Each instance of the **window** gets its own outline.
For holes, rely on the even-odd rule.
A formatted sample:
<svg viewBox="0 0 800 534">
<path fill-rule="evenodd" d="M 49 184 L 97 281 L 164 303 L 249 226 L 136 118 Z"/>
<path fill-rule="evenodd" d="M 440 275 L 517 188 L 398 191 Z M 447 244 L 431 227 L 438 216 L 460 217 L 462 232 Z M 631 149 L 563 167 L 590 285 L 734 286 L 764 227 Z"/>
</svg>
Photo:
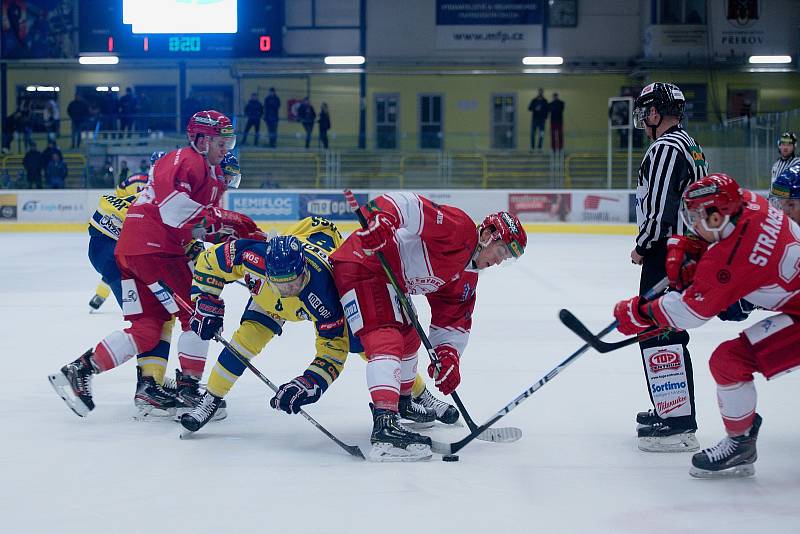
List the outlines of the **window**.
<svg viewBox="0 0 800 534">
<path fill-rule="evenodd" d="M 651 24 L 668 25 L 706 25 L 706 0 L 651 0 Z"/>
<path fill-rule="evenodd" d="M 419 145 L 421 149 L 443 149 L 443 124 L 442 95 L 434 94 L 421 94 L 419 97 Z"/>
<path fill-rule="evenodd" d="M 175 85 L 137 85 L 134 90 L 138 101 L 139 119 L 135 128 L 144 131 L 151 130 L 176 131 L 177 97 L 177 89 Z M 180 124 L 179 129 L 185 128 L 185 124 Z"/>
<path fill-rule="evenodd" d="M 395 94 L 375 94 L 375 120 L 376 148 L 383 149 L 396 149 L 398 145 L 399 109 L 399 95 Z"/>
<path fill-rule="evenodd" d="M 53 124 L 53 108 L 59 109 L 61 114 L 66 114 L 66 109 L 61 110 L 59 103 L 60 88 L 56 89 L 56 86 L 38 86 L 34 85 L 24 86 L 20 85 L 16 89 L 17 102 L 16 109 L 21 110 L 26 119 L 26 126 L 31 128 L 31 131 L 35 133 L 48 131 Z"/>
<path fill-rule="evenodd" d="M 229 85 L 193 85 L 191 91 L 191 95 L 199 101 L 202 110 L 216 110 L 224 114 L 230 118 L 233 118 L 235 113 L 233 102 L 233 86 Z"/>
<path fill-rule="evenodd" d="M 491 114 L 492 112 L 492 148 L 499 149 L 514 149 L 516 138 L 515 132 L 516 106 L 516 96 L 513 94 L 494 94 L 492 97 Z"/>
</svg>

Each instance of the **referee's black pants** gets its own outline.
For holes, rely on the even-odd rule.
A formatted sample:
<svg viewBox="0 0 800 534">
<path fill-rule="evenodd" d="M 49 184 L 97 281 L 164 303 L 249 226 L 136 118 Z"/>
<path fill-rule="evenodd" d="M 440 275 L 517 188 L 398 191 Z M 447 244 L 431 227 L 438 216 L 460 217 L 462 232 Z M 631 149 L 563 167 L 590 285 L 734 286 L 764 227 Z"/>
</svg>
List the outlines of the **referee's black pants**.
<svg viewBox="0 0 800 534">
<path fill-rule="evenodd" d="M 669 426 L 676 428 L 697 428 L 696 418 L 694 384 L 691 358 L 688 350 L 689 334 L 685 331 L 671 332 L 667 335 L 649 339 L 639 344 L 641 350 L 656 347 L 678 344 L 683 345 L 684 360 L 691 410 L 691 414 L 687 416 L 672 417 L 668 418 Z M 666 275 L 665 263 L 667 250 L 666 239 L 653 243 L 649 252 L 643 259 L 639 291 L 640 296 L 644 295 L 647 291 L 663 279 Z M 642 352 L 643 370 L 645 374 L 645 380 L 651 403 L 655 406 L 653 396 L 647 376 L 647 371 L 646 367 L 648 363 Z"/>
</svg>

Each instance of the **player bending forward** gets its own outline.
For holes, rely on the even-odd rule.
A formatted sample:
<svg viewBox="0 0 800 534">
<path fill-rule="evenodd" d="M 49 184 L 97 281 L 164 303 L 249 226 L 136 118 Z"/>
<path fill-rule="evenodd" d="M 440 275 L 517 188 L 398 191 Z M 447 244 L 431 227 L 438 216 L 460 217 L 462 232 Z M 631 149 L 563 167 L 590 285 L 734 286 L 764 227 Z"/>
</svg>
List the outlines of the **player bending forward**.
<svg viewBox="0 0 800 534">
<path fill-rule="evenodd" d="M 224 304 L 219 297 L 225 284 L 244 277 L 252 296 L 241 319 L 241 324 L 233 336 L 232 345 L 248 360 L 259 354 L 275 335 L 281 335 L 285 321 L 312 321 L 316 331 L 316 354 L 303 374 L 282 385 L 268 403 L 274 408 L 294 415 L 305 405 L 317 402 L 342 372 L 348 353 L 362 353 L 361 343 L 347 329 L 331 271 L 329 255 L 343 240 L 334 224 L 322 218 L 312 217 L 303 220 L 289 230 L 287 236 L 274 237 L 270 241 L 240 240 L 213 247 L 202 254 L 196 265 L 192 292 L 195 299 L 196 308 L 191 325 L 202 339 L 210 339 L 223 324 Z M 191 412 L 182 416 L 181 423 L 187 430 L 196 431 L 203 427 L 216 412 L 224 397 L 245 370 L 244 364 L 229 350 L 223 349 L 211 373 L 203 402 Z M 418 423 L 432 423 L 437 413 L 411 401 L 410 396 L 403 405 L 402 415 Z M 428 394 L 427 396 L 443 406 L 441 413 L 454 423 L 458 416 L 456 409 Z M 427 393 L 423 379 L 417 375 L 418 394 Z"/>
<path fill-rule="evenodd" d="M 361 208 L 369 223 L 368 229 L 353 233 L 332 256 L 336 284 L 350 329 L 359 336 L 368 358 L 366 377 L 374 408 L 370 458 L 376 461 L 415 461 L 431 458 L 430 438 L 410 431 L 399 423 L 399 400 L 410 393 L 416 374 L 419 337 L 400 306 L 394 290 L 382 269 L 375 252 L 382 251 L 406 293 L 426 295 L 431 308 L 430 340 L 441 365 L 439 374 L 431 364 L 427 371 L 443 394 L 450 395 L 460 383 L 459 361 L 468 341 L 479 271 L 523 254 L 528 238 L 518 219 L 505 211 L 487 216 L 477 228 L 467 214 L 454 207 L 437 204 L 419 195 L 403 192 L 382 195 Z"/>
<path fill-rule="evenodd" d="M 163 326 L 175 313 L 184 329 L 178 340 L 180 369 L 176 371 L 177 390 L 176 412 L 185 411 L 199 403 L 203 393 L 198 388 L 206 357 L 208 342 L 200 339 L 189 327 L 189 314 L 180 310 L 172 298 L 158 283 L 162 279 L 181 297 L 189 299 L 192 275 L 186 260 L 184 247 L 194 238 L 213 240 L 230 234 L 246 236 L 258 230 L 255 223 L 244 215 L 218 208 L 227 184 L 218 178 L 222 173 L 219 165 L 227 151 L 235 146 L 235 136 L 230 120 L 214 110 L 195 113 L 186 127 L 190 145 L 168 153 L 155 164 L 152 184 L 141 193 L 129 210 L 114 254 L 122 276 L 123 316 L 132 325 L 123 331 L 113 332 L 77 359 L 49 377 L 54 389 L 77 415 L 84 416 L 94 408 L 91 387 L 92 376 L 113 369 L 138 354 L 151 351 L 161 341 Z M 155 392 L 158 388 L 154 377 L 145 377 Z"/>
<path fill-rule="evenodd" d="M 732 178 L 723 174 L 713 174 L 689 186 L 682 199 L 682 213 L 693 232 L 709 244 L 694 267 L 691 284 L 682 293 L 671 292 L 651 302 L 643 302 L 637 297 L 619 302 L 614 311 L 621 332 L 630 335 L 641 332 L 655 325 L 683 330 L 699 326 L 741 298 L 766 309 L 780 312 L 744 330 L 737 338 L 724 342 L 715 349 L 708 364 L 716 384 L 721 415 L 728 435 L 716 445 L 693 455 L 690 473 L 694 477 L 753 476 L 756 457 L 756 439 L 763 419 L 756 413 L 756 392 L 752 375 L 756 371 L 771 379 L 800 365 L 800 355 L 795 349 L 800 338 L 800 226 L 762 197 L 740 188 Z"/>
</svg>

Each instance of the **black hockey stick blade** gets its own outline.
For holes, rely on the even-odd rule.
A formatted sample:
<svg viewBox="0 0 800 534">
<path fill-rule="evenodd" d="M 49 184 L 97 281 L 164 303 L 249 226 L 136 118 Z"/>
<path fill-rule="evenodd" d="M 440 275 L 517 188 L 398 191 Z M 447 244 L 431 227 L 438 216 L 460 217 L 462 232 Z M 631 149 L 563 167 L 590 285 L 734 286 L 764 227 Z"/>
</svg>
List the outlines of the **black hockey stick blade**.
<svg viewBox="0 0 800 534">
<path fill-rule="evenodd" d="M 607 342 L 603 341 L 597 336 L 591 333 L 586 326 L 569 311 L 563 308 L 559 313 L 559 318 L 564 325 L 599 353 L 607 353 L 633 344 L 639 342 L 642 338 L 660 329 L 657 327 L 652 327 L 637 335 L 626 338 L 616 342 Z"/>
</svg>

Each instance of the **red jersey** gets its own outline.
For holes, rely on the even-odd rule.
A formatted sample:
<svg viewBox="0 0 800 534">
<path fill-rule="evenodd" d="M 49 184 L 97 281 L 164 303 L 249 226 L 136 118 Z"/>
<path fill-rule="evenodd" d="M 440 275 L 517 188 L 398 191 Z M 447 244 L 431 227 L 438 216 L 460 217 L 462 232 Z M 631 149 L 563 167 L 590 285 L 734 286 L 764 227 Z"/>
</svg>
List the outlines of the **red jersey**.
<svg viewBox="0 0 800 534">
<path fill-rule="evenodd" d="M 370 208 L 392 213 L 400 224 L 393 240 L 381 250 L 405 293 L 425 295 L 430 305 L 432 314 L 430 336 L 433 345 L 450 344 L 461 354 L 466 346 L 471 326 L 471 318 L 475 303 L 475 293 L 479 272 L 471 266 L 478 242 L 477 226 L 466 213 L 454 207 L 437 204 L 424 197 L 408 192 L 384 194 L 370 202 Z M 333 262 L 355 262 L 363 265 L 378 276 L 385 276 L 377 256 L 364 256 L 359 237 L 353 232 L 331 256 Z"/>
<path fill-rule="evenodd" d="M 117 252 L 122 255 L 136 255 L 157 253 L 183 255 L 185 244 L 191 239 L 193 226 L 202 221 L 204 208 L 220 205 L 226 186 L 224 181 L 217 178 L 222 171 L 210 165 L 204 156 L 190 147 L 183 147 L 167 154 L 158 160 L 153 169 L 153 180 L 139 196 L 129 210 L 117 246 Z"/>
<path fill-rule="evenodd" d="M 731 234 L 719 242 L 711 245 L 698 263 L 694 281 L 683 293 L 668 293 L 654 302 L 652 309 L 659 324 L 668 324 L 681 330 L 699 326 L 743 297 L 751 303 L 764 308 L 800 317 L 800 227 L 780 210 L 770 205 L 766 199 L 750 191 L 744 191 L 745 207 Z"/>
</svg>

